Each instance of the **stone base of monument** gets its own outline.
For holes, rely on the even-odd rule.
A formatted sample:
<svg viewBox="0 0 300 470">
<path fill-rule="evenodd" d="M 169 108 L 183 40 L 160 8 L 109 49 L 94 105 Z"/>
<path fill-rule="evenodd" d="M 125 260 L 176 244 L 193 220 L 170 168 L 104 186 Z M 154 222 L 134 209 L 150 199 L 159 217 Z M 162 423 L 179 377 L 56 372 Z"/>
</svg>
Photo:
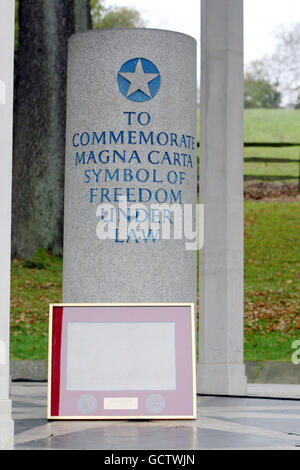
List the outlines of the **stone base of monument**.
<svg viewBox="0 0 300 470">
<path fill-rule="evenodd" d="M 247 393 L 247 378 L 245 374 L 245 366 L 240 364 L 197 364 L 197 389 L 198 393 L 212 395 L 224 395 L 245 396 Z"/>
<path fill-rule="evenodd" d="M 11 418 L 12 414 L 11 405 L 11 400 L 0 400 L 0 449 L 13 449 L 14 443 L 14 423 Z"/>
</svg>

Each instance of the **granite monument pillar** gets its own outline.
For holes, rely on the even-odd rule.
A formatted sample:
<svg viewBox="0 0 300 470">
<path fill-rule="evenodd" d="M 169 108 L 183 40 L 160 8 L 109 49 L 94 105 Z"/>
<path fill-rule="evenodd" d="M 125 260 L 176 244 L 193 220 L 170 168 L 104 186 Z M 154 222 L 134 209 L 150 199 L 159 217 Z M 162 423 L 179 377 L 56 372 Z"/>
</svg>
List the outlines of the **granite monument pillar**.
<svg viewBox="0 0 300 470">
<path fill-rule="evenodd" d="M 65 192 L 63 302 L 196 302 L 196 250 L 190 248 L 195 232 L 195 217 L 197 162 L 196 121 L 196 41 L 189 36 L 176 32 L 144 29 L 101 30 L 74 34 L 69 41 L 68 73 Z"/>
</svg>

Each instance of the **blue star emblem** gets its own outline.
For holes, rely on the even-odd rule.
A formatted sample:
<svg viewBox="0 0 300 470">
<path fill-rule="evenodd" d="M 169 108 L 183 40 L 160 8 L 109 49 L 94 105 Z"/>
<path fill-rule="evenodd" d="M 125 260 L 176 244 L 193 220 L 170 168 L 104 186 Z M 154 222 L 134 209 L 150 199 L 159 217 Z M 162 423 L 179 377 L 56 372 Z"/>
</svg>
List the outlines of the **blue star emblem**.
<svg viewBox="0 0 300 470">
<path fill-rule="evenodd" d="M 124 63 L 119 70 L 117 79 L 120 93 L 128 99 L 135 102 L 143 102 L 148 101 L 155 97 L 159 90 L 161 82 L 160 72 L 156 66 L 150 61 L 144 58 L 134 58 Z"/>
</svg>

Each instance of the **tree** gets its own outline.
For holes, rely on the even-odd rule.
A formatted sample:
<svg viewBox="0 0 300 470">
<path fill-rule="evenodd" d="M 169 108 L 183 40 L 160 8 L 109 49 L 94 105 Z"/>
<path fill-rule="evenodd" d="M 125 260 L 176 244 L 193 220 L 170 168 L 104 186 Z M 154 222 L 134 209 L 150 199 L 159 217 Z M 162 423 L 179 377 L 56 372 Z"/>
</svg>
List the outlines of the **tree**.
<svg viewBox="0 0 300 470">
<path fill-rule="evenodd" d="M 277 88 L 278 84 L 272 83 L 266 67 L 263 61 L 253 61 L 248 67 L 245 74 L 244 87 L 244 108 L 279 108 L 281 100 L 281 95 Z"/>
<path fill-rule="evenodd" d="M 23 258 L 31 256 L 41 247 L 56 254 L 62 254 L 63 199 L 64 187 L 65 125 L 67 46 L 68 37 L 74 32 L 89 28 L 91 24 L 89 0 L 19 0 L 18 18 L 19 22 L 18 54 L 16 64 L 14 142 L 13 170 L 12 219 L 12 255 Z"/>
<path fill-rule="evenodd" d="M 105 8 L 104 1 L 96 0 L 16 0 L 16 33 L 15 104 L 13 174 L 12 213 L 12 255 L 22 258 L 31 257 L 40 247 L 57 254 L 61 254 L 63 247 L 64 166 L 65 144 L 66 76 L 68 38 L 72 33 L 92 28 L 92 12 L 94 28 L 144 26 L 140 15 L 136 10 L 125 8 Z"/>
<path fill-rule="evenodd" d="M 15 53 L 15 55 L 18 49 L 19 31 L 19 0 L 15 0 L 15 42 L 14 40 Z"/>
<path fill-rule="evenodd" d="M 93 24 L 93 29 L 106 28 L 125 28 L 144 27 L 145 25 L 140 13 L 137 10 L 125 7 L 113 7 L 106 8 L 104 5 L 104 1 L 95 0 L 91 0 L 91 8 Z"/>
<path fill-rule="evenodd" d="M 296 23 L 288 27 L 280 27 L 275 34 L 277 41 L 277 46 L 275 52 L 270 59 L 270 68 L 279 85 L 279 89 L 283 97 L 285 104 L 289 104 L 293 106 L 299 105 L 300 91 L 300 23 Z"/>
</svg>

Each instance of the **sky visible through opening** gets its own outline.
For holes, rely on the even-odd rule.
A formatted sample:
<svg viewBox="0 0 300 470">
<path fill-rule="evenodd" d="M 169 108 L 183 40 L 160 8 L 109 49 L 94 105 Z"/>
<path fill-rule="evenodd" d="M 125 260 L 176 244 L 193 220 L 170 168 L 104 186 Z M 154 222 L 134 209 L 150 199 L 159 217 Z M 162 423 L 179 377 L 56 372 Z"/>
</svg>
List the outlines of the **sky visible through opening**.
<svg viewBox="0 0 300 470">
<path fill-rule="evenodd" d="M 246 64 L 254 60 L 262 58 L 265 54 L 272 54 L 276 46 L 276 40 L 273 34 L 280 26 L 287 26 L 294 23 L 300 22 L 300 0 L 244 0 L 244 31 L 245 35 L 244 44 L 244 59 Z M 113 6 L 125 6 L 137 9 L 141 14 L 146 23 L 146 27 L 172 30 L 185 33 L 192 36 L 197 40 L 198 46 L 198 59 L 200 62 L 200 0 L 187 0 L 183 3 L 175 0 L 107 0 L 105 2 L 106 7 Z M 198 81 L 200 78 L 200 66 L 198 66 Z"/>
</svg>

